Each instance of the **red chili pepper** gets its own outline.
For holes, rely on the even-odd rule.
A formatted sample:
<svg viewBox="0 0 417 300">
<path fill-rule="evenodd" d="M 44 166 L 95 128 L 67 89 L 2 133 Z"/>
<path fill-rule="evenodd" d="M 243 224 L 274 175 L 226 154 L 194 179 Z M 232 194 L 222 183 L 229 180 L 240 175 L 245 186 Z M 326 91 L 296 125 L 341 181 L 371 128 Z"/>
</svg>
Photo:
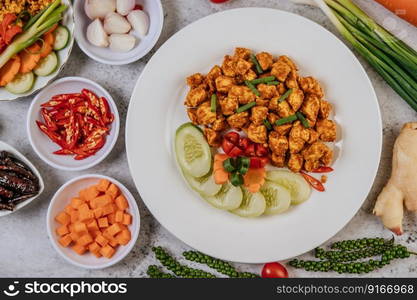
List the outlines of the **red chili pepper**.
<svg viewBox="0 0 417 300">
<path fill-rule="evenodd" d="M 97 95 L 93 92 L 87 89 L 83 89 L 81 93 L 84 95 L 95 108 L 99 109 L 100 107 L 99 99 Z"/>
<path fill-rule="evenodd" d="M 320 181 L 313 177 L 301 171 L 300 173 L 309 184 L 315 189 L 320 192 L 324 192 L 325 190 L 324 186 Z"/>
<path fill-rule="evenodd" d="M 41 110 L 41 114 L 44 120 L 46 125 L 48 128 L 48 130 L 54 131 L 58 129 L 58 128 L 57 124 L 53 121 L 51 116 L 45 108 L 42 108 Z"/>
<path fill-rule="evenodd" d="M 62 149 L 58 150 L 54 152 L 53 153 L 53 154 L 60 155 L 70 155 L 74 154 L 71 150 L 65 149 Z"/>
<path fill-rule="evenodd" d="M 56 133 L 52 131 L 50 131 L 46 125 L 39 121 L 36 121 L 37 124 L 41 131 L 45 133 L 53 142 L 61 146 L 63 144 L 62 137 Z"/>
<path fill-rule="evenodd" d="M 334 170 L 333 168 L 326 166 L 322 166 L 312 171 L 314 173 L 326 173 L 333 172 Z"/>
<path fill-rule="evenodd" d="M 100 110 L 101 114 L 104 124 L 108 124 L 112 123 L 114 119 L 114 115 L 111 113 L 109 105 L 107 99 L 103 97 L 101 97 L 99 98 Z"/>
</svg>

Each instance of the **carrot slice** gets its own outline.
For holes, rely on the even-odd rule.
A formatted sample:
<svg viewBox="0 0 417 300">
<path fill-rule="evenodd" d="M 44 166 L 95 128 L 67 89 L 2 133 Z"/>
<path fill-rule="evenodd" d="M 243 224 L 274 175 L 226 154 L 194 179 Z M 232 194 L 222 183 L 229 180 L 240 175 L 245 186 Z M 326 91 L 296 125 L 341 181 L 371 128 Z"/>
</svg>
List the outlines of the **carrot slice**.
<svg viewBox="0 0 417 300">
<path fill-rule="evenodd" d="M 229 174 L 223 167 L 223 163 L 228 157 L 227 155 L 223 154 L 216 154 L 214 158 L 213 172 L 214 180 L 216 184 L 222 184 L 226 183 L 229 179 Z"/>
<path fill-rule="evenodd" d="M 50 44 L 48 45 L 53 45 L 55 41 L 55 38 L 53 33 L 48 33 L 44 34 L 43 38 L 45 43 Z"/>
<path fill-rule="evenodd" d="M 244 178 L 244 185 L 251 193 L 255 193 L 259 191 L 261 187 L 265 182 L 266 173 L 265 168 L 258 168 L 256 169 L 249 169 L 247 173 L 243 176 Z"/>
<path fill-rule="evenodd" d="M 40 52 L 41 48 L 38 44 L 33 44 L 33 45 L 20 52 L 19 55 L 21 59 L 20 73 L 27 73 L 31 71 L 36 67 L 38 63 L 41 58 Z"/>
<path fill-rule="evenodd" d="M 45 41 L 42 45 L 42 46 L 40 54 L 41 58 L 45 58 L 47 56 L 52 52 L 53 48 L 52 44 L 50 44 L 46 42 Z"/>
<path fill-rule="evenodd" d="M 16 56 L 11 59 L 1 68 L 0 69 L 0 86 L 4 86 L 6 85 L 13 80 L 18 73 L 20 69 L 21 65 L 21 61 L 20 57 L 16 55 Z"/>
</svg>

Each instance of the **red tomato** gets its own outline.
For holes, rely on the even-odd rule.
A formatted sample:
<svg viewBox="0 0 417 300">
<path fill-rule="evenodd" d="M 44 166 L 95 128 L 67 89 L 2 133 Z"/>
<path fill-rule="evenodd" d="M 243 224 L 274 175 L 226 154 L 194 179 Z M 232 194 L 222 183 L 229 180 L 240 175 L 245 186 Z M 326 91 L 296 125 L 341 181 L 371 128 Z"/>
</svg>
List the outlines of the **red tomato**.
<svg viewBox="0 0 417 300">
<path fill-rule="evenodd" d="M 325 190 L 324 186 L 323 185 L 320 181 L 313 177 L 303 172 L 300 172 L 300 173 L 309 184 L 315 189 L 320 192 L 324 192 Z"/>
<path fill-rule="evenodd" d="M 267 156 L 268 154 L 268 149 L 261 144 L 256 144 L 256 148 L 255 153 L 256 151 L 256 156 L 261 157 Z"/>
<path fill-rule="evenodd" d="M 312 171 L 314 173 L 328 173 L 334 171 L 333 168 L 324 166 L 320 167 Z"/>
<path fill-rule="evenodd" d="M 222 143 L 222 147 L 223 151 L 227 154 L 235 147 L 233 143 L 232 143 L 228 140 L 227 139 L 223 139 Z"/>
<path fill-rule="evenodd" d="M 247 148 L 245 150 L 245 154 L 250 157 L 252 157 L 256 156 L 255 145 L 256 144 L 253 143 L 249 144 Z"/>
<path fill-rule="evenodd" d="M 289 278 L 288 273 L 286 269 L 282 264 L 275 262 L 273 263 L 269 263 L 265 264 L 262 270 L 261 276 L 263 277 L 261 278 Z"/>
<path fill-rule="evenodd" d="M 226 139 L 235 145 L 237 145 L 239 144 L 240 136 L 237 132 L 232 131 L 225 134 L 223 138 Z"/>
<path fill-rule="evenodd" d="M 265 167 L 269 160 L 267 157 L 251 157 L 250 160 L 250 168 L 256 169 Z"/>
<path fill-rule="evenodd" d="M 209 0 L 212 2 L 218 4 L 223 3 L 229 1 L 227 0 Z"/>
<path fill-rule="evenodd" d="M 243 150 L 238 147 L 234 146 L 236 147 L 231 148 L 233 149 L 227 153 L 225 153 L 231 157 L 237 157 L 243 154 Z"/>
<path fill-rule="evenodd" d="M 252 142 L 249 138 L 245 137 L 244 137 L 240 139 L 239 143 L 239 147 L 240 147 L 244 150 L 245 150 L 252 144 L 253 144 Z"/>
</svg>

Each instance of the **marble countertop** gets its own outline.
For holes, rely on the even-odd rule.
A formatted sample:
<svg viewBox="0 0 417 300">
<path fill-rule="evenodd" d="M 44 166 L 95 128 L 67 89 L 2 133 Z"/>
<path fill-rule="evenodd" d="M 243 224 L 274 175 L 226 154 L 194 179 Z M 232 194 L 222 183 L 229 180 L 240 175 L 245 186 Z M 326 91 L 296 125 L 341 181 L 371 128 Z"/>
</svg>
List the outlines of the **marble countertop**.
<svg viewBox="0 0 417 300">
<path fill-rule="evenodd" d="M 162 34 L 155 48 L 140 61 L 124 66 L 109 66 L 98 63 L 88 58 L 76 45 L 68 62 L 60 76 L 81 76 L 95 80 L 106 88 L 116 100 L 122 121 L 120 135 L 114 150 L 106 160 L 92 169 L 82 172 L 65 172 L 56 170 L 43 163 L 32 150 L 26 135 L 25 124 L 26 114 L 30 104 L 31 96 L 19 101 L 0 104 L 0 139 L 15 146 L 35 164 L 43 175 L 46 185 L 46 189 L 42 196 L 21 210 L 11 215 L 0 218 L 0 277 L 145 277 L 147 266 L 156 262 L 151 248 L 154 244 L 166 247 L 174 256 L 181 257 L 181 252 L 189 248 L 165 229 L 156 221 L 143 204 L 130 176 L 126 158 L 124 133 L 126 115 L 130 97 L 136 81 L 142 70 L 155 51 L 173 34 L 187 25 L 203 17 L 223 10 L 241 7 L 268 7 L 292 12 L 313 20 L 339 36 L 333 26 L 318 9 L 302 5 L 295 5 L 287 0 L 234 0 L 222 5 L 213 4 L 206 0 L 163 0 L 165 22 Z M 141 222 L 141 230 L 138 242 L 131 253 L 120 263 L 107 269 L 94 271 L 77 268 L 64 261 L 52 247 L 46 232 L 46 213 L 50 198 L 61 185 L 73 177 L 88 173 L 96 173 L 108 175 L 118 179 L 130 189 L 138 201 L 142 217 Z M 384 141 L 380 166 L 376 180 L 368 197 L 356 215 L 331 241 L 371 236 L 379 236 L 390 237 L 390 233 L 384 229 L 379 220 L 370 213 L 377 195 L 389 176 L 392 146 L 403 123 L 416 120 L 416 113 L 361 59 L 364 66 L 376 90 L 382 112 Z M 382 23 L 413 45 L 417 46 L 417 30 L 413 27 L 395 17 L 369 0 L 355 0 Z M 375 277 L 416 277 L 417 261 L 412 258 L 408 259 L 394 262 L 390 265 L 368 275 Z M 406 215 L 404 223 L 405 234 L 396 240 L 416 250 L 417 228 L 414 215 Z M 290 275 L 296 277 L 341 276 L 334 273 L 309 273 L 298 270 L 290 269 Z M 259 272 L 262 266 L 237 264 L 238 269 L 248 271 Z M 311 254 L 304 254 L 302 258 L 309 258 Z"/>
</svg>

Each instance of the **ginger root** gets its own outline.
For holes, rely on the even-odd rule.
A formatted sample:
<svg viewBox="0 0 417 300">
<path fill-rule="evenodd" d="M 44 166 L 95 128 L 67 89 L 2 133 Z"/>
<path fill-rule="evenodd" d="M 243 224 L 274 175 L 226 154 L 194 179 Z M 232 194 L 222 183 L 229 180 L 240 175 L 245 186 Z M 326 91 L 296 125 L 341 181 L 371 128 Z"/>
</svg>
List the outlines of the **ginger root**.
<svg viewBox="0 0 417 300">
<path fill-rule="evenodd" d="M 387 184 L 378 197 L 373 211 L 375 215 L 380 217 L 385 226 L 399 236 L 403 233 L 402 224 L 405 204 L 406 209 L 410 211 L 417 211 L 417 123 L 406 123 L 403 127 L 395 143 L 393 151 L 392 168 L 391 176 Z"/>
</svg>

